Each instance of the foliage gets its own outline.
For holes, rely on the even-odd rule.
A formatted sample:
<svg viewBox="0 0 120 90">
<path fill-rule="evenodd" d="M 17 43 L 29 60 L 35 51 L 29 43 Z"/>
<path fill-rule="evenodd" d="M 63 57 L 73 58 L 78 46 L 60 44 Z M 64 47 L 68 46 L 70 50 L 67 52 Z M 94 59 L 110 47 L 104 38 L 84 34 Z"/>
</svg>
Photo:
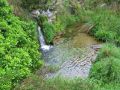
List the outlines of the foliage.
<svg viewBox="0 0 120 90">
<path fill-rule="evenodd" d="M 53 39 L 55 35 L 55 28 L 53 24 L 48 22 L 44 22 L 43 25 L 43 32 L 45 36 L 45 38 L 48 43 L 52 42 Z"/>
<path fill-rule="evenodd" d="M 47 9 L 49 6 L 50 2 L 53 2 L 50 0 L 21 0 L 22 4 L 23 7 L 29 10 L 38 9 L 38 8 L 43 9 Z"/>
<path fill-rule="evenodd" d="M 56 21 L 53 23 L 48 22 L 46 19 L 45 23 L 44 21 L 42 25 L 45 38 L 46 38 L 47 43 L 53 42 L 52 41 L 53 39 L 57 32 L 58 33 L 62 31 L 67 27 L 71 25 L 76 22 L 76 18 L 75 17 L 71 15 L 66 15 L 68 16 L 64 15 L 60 15 L 62 16 L 58 16 Z"/>
<path fill-rule="evenodd" d="M 1 6 L 0 11 L 0 90 L 9 90 L 14 86 L 22 79 L 29 75 L 30 75 L 32 69 L 33 70 L 39 67 L 42 63 L 40 60 L 40 55 L 38 49 L 39 48 L 37 40 L 35 34 L 35 23 L 31 22 L 33 21 L 26 22 L 22 21 L 17 17 L 14 14 L 13 16 L 12 10 L 8 4 L 6 0 L 1 0 L 0 3 Z"/>
<path fill-rule="evenodd" d="M 84 80 L 79 78 L 77 78 L 70 80 L 66 78 L 57 77 L 52 79 L 46 80 L 39 76 L 35 75 L 31 75 L 30 77 L 25 80 L 24 81 L 23 83 L 16 86 L 15 90 L 119 90 L 120 88 L 120 84 L 115 84 L 113 83 L 102 85 L 100 81 L 98 80 L 99 81 L 92 79 L 88 79 Z"/>
<path fill-rule="evenodd" d="M 40 25 L 42 29 L 43 27 L 44 22 L 47 22 L 48 20 L 47 16 L 43 15 L 39 15 L 37 20 L 39 27 Z"/>
<path fill-rule="evenodd" d="M 58 77 L 53 79 L 45 80 L 42 78 L 38 76 L 34 76 L 36 75 L 32 76 L 24 81 L 22 85 L 21 86 L 19 85 L 14 89 L 17 90 L 94 90 L 94 89 L 96 90 L 97 86 L 97 83 L 95 86 L 94 83 L 92 80 L 83 80 L 79 78 L 74 79 L 76 80 L 71 80 L 63 78 Z"/>
<path fill-rule="evenodd" d="M 17 17 L 18 15 L 21 20 L 25 20 L 29 21 L 31 18 L 29 13 L 28 10 L 27 10 L 22 7 L 21 6 L 21 2 L 22 4 L 21 0 L 7 0 L 8 2 L 11 6 L 13 8 L 12 11 Z"/>
<path fill-rule="evenodd" d="M 85 10 L 84 8 L 82 11 L 82 15 L 81 13 L 80 19 L 81 17 L 83 21 L 81 22 L 86 22 L 91 24 L 94 25 L 94 26 L 91 31 L 90 34 L 95 36 L 97 38 L 95 39 L 101 40 L 107 42 L 105 41 L 115 43 L 119 45 L 120 45 L 120 39 L 119 41 L 120 36 L 119 38 L 120 34 L 120 28 L 119 30 L 120 26 L 120 15 L 111 10 L 104 8 L 98 8 L 93 10 L 89 9 Z"/>
<path fill-rule="evenodd" d="M 84 0 L 84 2 L 85 6 L 89 8 L 94 10 L 95 8 L 99 8 L 103 6 L 107 6 L 117 3 L 115 4 L 120 4 L 120 0 Z"/>
<path fill-rule="evenodd" d="M 43 15 L 39 15 L 38 19 L 37 20 L 39 27 L 40 25 L 43 31 L 43 33 L 45 37 L 45 39 L 47 43 L 51 43 L 55 35 L 55 25 L 51 23 L 48 22 L 48 20 L 47 16 Z"/>
<path fill-rule="evenodd" d="M 31 22 L 30 23 L 26 23 L 22 21 L 19 20 L 19 18 L 13 16 L 11 8 L 8 5 L 5 0 L 1 0 L 3 1 L 0 1 L 0 6 L 3 8 L 0 8 L 0 44 L 1 42 L 0 49 L 0 60 L 1 64 L 0 71 L 0 78 L 2 78 L 0 81 L 0 89 L 6 89 L 6 90 L 10 88 L 18 82 L 23 78 L 29 75 L 31 71 L 31 69 L 37 68 L 41 62 L 38 62 L 39 58 L 38 47 L 34 33 L 35 24 Z M 64 4 L 62 6 L 64 7 L 57 6 L 59 9 L 57 14 L 56 21 L 52 23 L 52 24 L 48 22 L 47 18 L 43 16 L 40 16 L 39 19 L 38 23 L 42 26 L 45 37 L 48 43 L 52 42 L 53 39 L 56 34 L 62 31 L 67 27 L 78 21 L 80 21 L 84 23 L 89 23 L 95 26 L 91 30 L 90 34 L 95 36 L 98 40 L 103 40 L 101 41 L 116 43 L 114 44 L 120 45 L 120 13 L 109 9 L 109 5 L 114 2 L 118 3 L 119 5 L 120 0 L 84 0 L 84 3 L 82 7 L 78 4 L 77 0 L 64 0 Z M 26 81 L 24 81 L 23 85 L 19 87 L 19 85 L 16 90 L 22 89 L 23 90 L 29 89 L 36 90 L 119 90 L 120 88 L 120 63 L 120 48 L 112 44 L 108 44 L 103 47 L 98 55 L 97 61 L 94 64 L 91 70 L 90 74 L 90 78 L 87 80 L 83 80 L 79 79 L 75 80 L 67 80 L 62 78 L 51 79 L 46 81 L 39 77 L 34 76 Z M 49 5 L 48 4 L 47 0 L 23 0 L 22 4 L 24 8 L 26 8 L 30 10 L 35 9 L 39 7 L 41 9 L 47 9 Z"/>
<path fill-rule="evenodd" d="M 57 32 L 58 33 L 62 31 L 67 27 L 71 25 L 77 21 L 79 21 L 79 13 L 77 12 L 81 11 L 78 9 L 80 9 L 80 5 L 78 4 L 76 0 L 71 1 L 69 0 L 66 0 L 61 2 L 64 2 L 62 9 L 58 4 L 57 8 L 62 10 L 58 10 L 58 12 L 55 22 L 53 24 L 49 24 L 48 21 L 47 17 L 42 15 L 39 16 L 37 20 L 38 23 L 42 28 L 42 29 L 46 29 L 42 31 L 44 31 L 44 35 L 47 42 L 48 43 L 52 42 L 53 39 Z M 29 17 L 29 15 L 26 15 L 26 14 L 27 10 L 30 10 L 30 11 L 34 9 L 44 10 L 49 8 L 48 7 L 52 4 L 52 1 L 50 0 L 31 0 L 33 1 L 27 0 L 18 0 L 14 1 L 8 0 L 14 7 L 14 10 L 15 14 L 21 17 L 22 15 L 22 19 L 25 19 Z M 48 31 L 49 28 L 45 27 L 46 26 L 47 26 L 47 25 L 51 27 L 53 27 L 52 29 L 54 30 L 50 30 L 50 33 L 49 31 L 48 33 L 49 29 Z M 71 9 L 71 10 L 69 9 L 70 7 Z M 26 12 L 24 12 L 22 11 L 26 11 Z M 22 4 L 22 8 L 21 6 Z M 26 10 L 24 9 L 28 9 Z M 44 26 L 42 25 L 46 25 Z M 46 28 L 44 28 L 42 27 L 44 27 Z M 47 21 L 47 24 L 46 23 Z"/>
<path fill-rule="evenodd" d="M 119 19 L 120 21 L 120 17 L 113 13 L 109 11 L 104 11 L 104 10 L 100 12 L 104 12 L 99 14 L 100 17 L 99 18 L 98 16 L 99 20 L 98 19 L 96 23 L 99 24 L 97 26 L 98 30 L 95 31 L 94 35 L 99 39 L 104 40 L 102 41 L 107 41 L 111 42 L 112 41 L 114 43 L 118 43 L 119 45 L 119 39 L 118 39 L 120 35 L 120 29 L 119 31 L 120 24 Z"/>
<path fill-rule="evenodd" d="M 90 77 L 95 79 L 100 80 L 104 83 L 106 84 L 111 83 L 120 83 L 120 75 L 119 77 L 120 73 L 120 48 L 118 48 L 114 45 L 108 44 L 104 46 L 101 50 L 98 56 L 97 63 L 96 61 L 92 68 L 91 72 Z"/>
<path fill-rule="evenodd" d="M 63 27 L 64 27 L 63 30 L 67 27 L 70 26 L 81 19 L 79 19 L 80 12 L 79 14 L 81 7 L 80 9 L 80 4 L 78 4 L 78 1 L 74 0 L 65 0 L 62 8 L 59 8 L 62 10 L 58 11 L 56 23 L 57 21 L 60 22 L 62 28 Z"/>
<path fill-rule="evenodd" d="M 45 37 L 47 42 L 48 43 L 52 42 L 53 39 L 56 34 L 63 31 L 64 30 L 69 26 L 70 26 L 76 22 L 80 20 L 79 17 L 79 13 L 78 13 L 80 9 L 80 5 L 76 3 L 78 2 L 75 0 L 73 2 L 68 0 L 64 1 L 61 2 L 65 2 L 64 3 L 62 7 L 58 5 L 56 8 L 58 8 L 56 9 L 58 12 L 57 13 L 56 18 L 52 23 L 51 25 L 50 21 L 49 23 L 47 18 L 46 20 L 46 16 L 44 16 L 40 15 L 38 20 L 38 24 L 42 27 L 44 34 Z M 71 10 L 69 9 L 70 7 L 71 9 Z M 59 10 L 58 10 L 57 9 L 61 9 Z"/>
</svg>

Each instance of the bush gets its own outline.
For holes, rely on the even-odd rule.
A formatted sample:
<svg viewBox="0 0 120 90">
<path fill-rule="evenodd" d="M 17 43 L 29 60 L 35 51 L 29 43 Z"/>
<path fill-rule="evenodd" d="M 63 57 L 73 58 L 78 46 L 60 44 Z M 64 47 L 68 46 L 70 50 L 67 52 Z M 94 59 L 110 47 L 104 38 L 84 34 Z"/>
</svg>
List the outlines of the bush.
<svg viewBox="0 0 120 90">
<path fill-rule="evenodd" d="M 70 80 L 63 78 L 57 77 L 53 79 L 45 80 L 39 76 L 34 76 L 36 75 L 32 76 L 24 81 L 22 84 L 23 85 L 19 85 L 14 89 L 17 90 L 97 90 L 97 84 L 96 84 L 91 80 L 83 80 L 79 78 L 78 78 L 74 80 Z"/>
<path fill-rule="evenodd" d="M 37 40 L 35 32 L 35 26 L 36 24 L 31 21 L 27 22 L 22 21 L 17 17 L 14 14 L 13 16 L 12 10 L 8 4 L 6 0 L 1 0 L 0 3 L 0 4 L 4 2 L 3 6 L 0 9 L 0 90 L 9 90 L 15 86 L 20 80 L 30 75 L 31 71 L 34 70 L 42 65 L 42 63 L 40 60 L 39 46 Z"/>
<path fill-rule="evenodd" d="M 85 3 L 87 7 L 91 7 L 94 8 L 101 4 L 105 3 L 109 5 L 115 2 L 118 3 L 120 3 L 120 0 L 85 0 Z"/>
<path fill-rule="evenodd" d="M 48 20 L 47 16 L 41 15 L 40 14 L 37 21 L 39 26 L 41 26 L 42 29 L 43 27 L 44 22 L 45 22 L 49 21 Z"/>
<path fill-rule="evenodd" d="M 119 34 L 120 22 L 119 23 L 120 19 L 119 15 L 118 15 L 115 13 L 107 9 L 96 9 L 96 10 L 89 12 L 89 10 L 85 12 L 87 16 L 85 17 L 89 16 L 89 19 L 87 21 L 90 23 L 94 24 L 95 26 L 91 31 L 90 33 L 96 37 L 98 39 L 104 41 L 106 41 L 119 44 L 119 40 L 120 32 Z"/>
<path fill-rule="evenodd" d="M 104 46 L 101 50 L 98 56 L 98 60 L 97 58 L 98 61 L 96 61 L 91 70 L 90 77 L 90 78 L 94 78 L 95 79 L 100 80 L 104 83 L 106 84 L 111 83 L 120 83 L 120 75 L 119 77 L 120 73 L 120 48 L 118 48 L 114 45 L 108 44 Z"/>
<path fill-rule="evenodd" d="M 22 4 L 22 6 L 26 9 L 31 10 L 41 8 L 39 9 L 44 9 L 48 8 L 51 1 L 52 0 L 31 0 L 33 1 L 27 0 L 21 0 Z"/>
<path fill-rule="evenodd" d="M 51 43 L 53 39 L 56 34 L 57 33 L 61 32 L 67 27 L 75 23 L 76 21 L 76 17 L 71 15 L 61 15 L 59 16 L 58 16 L 56 21 L 54 23 L 50 23 L 46 20 L 43 19 L 43 22 L 41 26 L 42 26 L 44 35 L 47 42 L 47 43 Z"/>
<path fill-rule="evenodd" d="M 52 42 L 53 39 L 56 33 L 55 32 L 55 28 L 53 24 L 48 22 L 44 22 L 43 25 L 43 31 L 45 38 L 48 43 Z"/>
</svg>

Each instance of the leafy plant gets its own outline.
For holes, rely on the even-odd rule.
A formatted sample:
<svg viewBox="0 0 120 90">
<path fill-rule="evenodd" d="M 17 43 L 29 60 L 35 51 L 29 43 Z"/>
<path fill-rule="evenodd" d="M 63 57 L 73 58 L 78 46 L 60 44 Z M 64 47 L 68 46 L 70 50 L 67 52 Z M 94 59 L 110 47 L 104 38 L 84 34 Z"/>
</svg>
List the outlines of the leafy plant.
<svg viewBox="0 0 120 90">
<path fill-rule="evenodd" d="M 55 35 L 55 29 L 54 25 L 48 22 L 44 22 L 43 25 L 43 31 L 46 39 L 48 43 L 52 42 L 53 39 Z"/>
<path fill-rule="evenodd" d="M 0 9 L 0 45 L 0 89 L 3 90 L 9 90 L 13 88 L 16 84 L 17 83 L 22 79 L 30 75 L 32 70 L 34 70 L 42 65 L 42 63 L 40 60 L 40 55 L 39 50 L 38 52 L 39 47 L 36 36 L 35 31 L 35 23 L 31 21 L 28 22 L 22 21 L 16 16 L 12 13 L 12 9 L 11 8 L 7 2 L 6 0 L 1 0 L 0 3 L 2 5 Z"/>
<path fill-rule="evenodd" d="M 98 56 L 98 57 L 97 61 L 98 59 L 97 63 L 96 61 L 92 68 L 90 76 L 90 78 L 94 78 L 95 79 L 100 80 L 104 83 L 114 83 L 112 82 L 116 83 L 120 83 L 120 75 L 119 77 L 120 71 L 120 62 L 119 64 L 120 60 L 120 48 L 117 48 L 116 46 L 109 44 L 108 44 L 104 46 L 101 50 Z"/>
</svg>

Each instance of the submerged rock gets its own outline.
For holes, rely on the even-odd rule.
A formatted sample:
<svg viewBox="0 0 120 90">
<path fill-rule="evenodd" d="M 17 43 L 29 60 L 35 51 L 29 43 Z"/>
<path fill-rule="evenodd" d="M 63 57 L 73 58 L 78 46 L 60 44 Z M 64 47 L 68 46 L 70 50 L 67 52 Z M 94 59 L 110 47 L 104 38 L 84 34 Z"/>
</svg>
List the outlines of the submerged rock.
<svg viewBox="0 0 120 90">
<path fill-rule="evenodd" d="M 69 30 L 59 37 L 56 37 L 58 44 L 55 44 L 53 48 L 49 51 L 45 53 L 43 53 L 45 62 L 45 65 L 49 67 L 50 66 L 54 68 L 55 67 L 59 68 L 57 70 L 57 71 L 51 73 L 51 72 L 46 73 L 44 76 L 49 79 L 49 78 L 53 78 L 59 76 L 61 76 L 67 78 L 72 78 L 70 79 L 77 77 L 83 78 L 87 78 L 89 75 L 90 70 L 93 62 L 96 60 L 98 49 L 100 49 L 102 45 L 100 45 L 101 43 L 97 41 L 96 40 L 95 38 L 85 33 L 80 32 L 82 28 L 84 30 L 83 25 L 78 25 L 76 26 L 69 29 L 71 30 Z"/>
<path fill-rule="evenodd" d="M 56 76 L 61 76 L 65 78 L 72 78 L 70 79 L 78 77 L 82 78 L 86 78 L 90 75 L 89 74 L 92 64 L 92 62 L 96 60 L 97 55 L 95 51 L 94 50 L 89 48 L 88 50 L 90 51 L 88 52 L 84 55 L 85 56 L 81 58 L 79 57 L 73 58 L 73 60 L 69 60 L 63 63 L 60 68 L 56 73 L 51 74 L 47 74 L 47 77 L 49 78 L 58 77 Z M 49 76 L 50 75 L 52 76 Z"/>
</svg>

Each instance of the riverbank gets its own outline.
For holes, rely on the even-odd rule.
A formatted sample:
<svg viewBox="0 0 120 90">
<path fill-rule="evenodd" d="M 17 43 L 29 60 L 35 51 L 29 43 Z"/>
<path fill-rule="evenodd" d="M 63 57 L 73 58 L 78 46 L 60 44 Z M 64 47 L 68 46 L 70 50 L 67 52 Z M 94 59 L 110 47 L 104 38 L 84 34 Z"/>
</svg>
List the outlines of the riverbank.
<svg viewBox="0 0 120 90">
<path fill-rule="evenodd" d="M 45 53 L 43 49 L 43 56 L 45 61 L 45 65 L 32 76 L 32 75 L 23 81 L 20 87 L 20 90 L 28 90 L 26 89 L 39 90 L 80 90 L 78 89 L 85 90 L 119 90 L 120 88 L 120 66 L 119 62 L 120 58 L 120 32 L 119 28 L 120 22 L 119 5 L 119 1 L 117 0 L 95 0 L 93 1 L 89 0 L 85 0 L 80 3 L 76 0 L 58 0 L 56 1 L 61 1 L 63 2 L 58 3 L 57 7 L 53 8 L 47 7 L 45 10 L 44 6 L 45 4 L 45 8 L 48 1 L 44 2 L 43 9 L 38 8 L 44 12 L 44 13 L 49 12 L 53 12 L 57 10 L 58 11 L 56 15 L 55 21 L 49 22 L 52 20 L 49 20 L 46 16 L 42 16 L 38 17 L 38 24 L 41 25 L 43 31 L 41 32 L 43 33 L 46 40 L 45 44 L 54 43 L 54 47 L 49 51 Z M 24 4 L 31 12 L 31 10 L 36 8 L 36 3 L 38 7 L 40 5 L 35 2 L 39 2 L 41 4 L 40 0 L 36 0 L 32 1 L 28 0 L 27 1 L 23 0 L 26 3 L 30 3 L 30 5 L 28 4 Z M 102 43 L 97 41 L 101 41 L 108 44 L 103 45 L 102 49 L 100 49 Z M 82 24 L 80 24 L 73 26 L 74 23 L 80 21 Z M 6 20 L 7 24 L 11 24 L 10 22 Z M 32 52 L 31 56 L 34 58 L 37 56 L 32 56 L 33 54 Z M 33 64 L 37 65 L 36 60 Z M 31 38 L 33 34 L 29 33 Z M 33 49 L 29 51 L 30 52 L 34 51 L 33 50 Z M 26 43 L 22 43 L 23 46 Z M 71 78 L 76 78 L 77 76 L 77 79 L 73 79 Z M 83 80 L 79 78 L 84 78 L 84 80 Z M 23 37 L 21 39 L 24 41 Z M 25 61 L 28 60 L 27 57 Z M 40 22 L 43 20 L 43 23 Z M 14 0 L 10 0 L 11 2 Z M 64 29 L 67 28 L 66 30 Z M 80 31 L 83 30 L 82 32 Z M 7 34 L 2 34 L 5 35 Z M 60 76 L 61 78 L 58 77 Z"/>
<path fill-rule="evenodd" d="M 75 77 L 86 78 L 89 76 L 90 69 L 93 61 L 95 61 L 97 56 L 97 49 L 99 49 L 102 47 L 99 47 L 101 43 L 102 42 L 96 41 L 94 37 L 91 36 L 85 32 L 90 26 L 87 26 L 87 24 L 76 24 L 78 25 L 73 25 L 73 26 L 65 30 L 65 33 L 58 37 L 61 37 L 56 44 L 55 43 L 53 47 L 50 51 L 46 52 L 43 52 L 45 63 L 46 66 L 44 67 L 52 68 L 57 68 L 57 70 L 55 69 L 55 72 L 53 69 L 52 72 L 47 72 L 49 70 L 44 69 L 42 70 L 42 72 L 45 72 L 47 73 L 42 75 L 45 76 L 45 78 L 50 78 L 54 77 L 61 76 L 68 78 L 68 77 L 73 78 Z M 41 70 L 40 72 L 39 69 L 37 73 L 39 73 L 39 71 L 41 75 Z M 99 48 L 97 48 L 98 45 Z M 47 71 L 43 71 L 44 70 L 46 70 Z M 96 48 L 95 47 L 96 44 Z"/>
</svg>

